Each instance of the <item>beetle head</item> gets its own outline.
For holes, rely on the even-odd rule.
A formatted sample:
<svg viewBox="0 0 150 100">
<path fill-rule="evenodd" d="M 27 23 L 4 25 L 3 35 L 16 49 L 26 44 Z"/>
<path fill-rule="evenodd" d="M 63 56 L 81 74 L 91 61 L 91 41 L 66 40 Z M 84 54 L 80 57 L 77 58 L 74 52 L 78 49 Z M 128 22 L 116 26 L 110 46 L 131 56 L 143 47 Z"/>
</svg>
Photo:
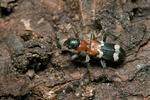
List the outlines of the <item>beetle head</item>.
<svg viewBox="0 0 150 100">
<path fill-rule="evenodd" d="M 80 43 L 79 39 L 74 38 L 71 38 L 67 39 L 64 43 L 64 45 L 69 49 L 77 49 L 79 47 Z"/>
</svg>

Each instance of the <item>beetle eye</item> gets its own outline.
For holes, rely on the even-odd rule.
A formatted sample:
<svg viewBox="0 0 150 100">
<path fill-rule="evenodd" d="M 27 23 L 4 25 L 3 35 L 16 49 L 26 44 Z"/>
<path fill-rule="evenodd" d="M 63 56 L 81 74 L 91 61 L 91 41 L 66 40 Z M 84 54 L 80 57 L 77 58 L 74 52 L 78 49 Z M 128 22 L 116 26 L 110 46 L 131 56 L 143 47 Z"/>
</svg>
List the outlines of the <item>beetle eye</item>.
<svg viewBox="0 0 150 100">
<path fill-rule="evenodd" d="M 74 49 L 78 48 L 78 47 L 80 43 L 78 39 L 72 38 L 70 38 L 64 42 L 64 44 L 67 48 L 68 46 L 68 49 Z"/>
</svg>

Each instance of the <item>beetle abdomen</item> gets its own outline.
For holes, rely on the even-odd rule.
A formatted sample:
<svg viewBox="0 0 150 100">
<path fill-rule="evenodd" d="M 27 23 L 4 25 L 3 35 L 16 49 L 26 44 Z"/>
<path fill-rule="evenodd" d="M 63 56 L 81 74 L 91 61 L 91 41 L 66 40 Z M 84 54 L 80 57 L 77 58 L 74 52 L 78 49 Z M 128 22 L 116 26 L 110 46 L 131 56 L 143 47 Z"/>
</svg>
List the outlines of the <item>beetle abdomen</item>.
<svg viewBox="0 0 150 100">
<path fill-rule="evenodd" d="M 118 45 L 110 43 L 104 43 L 104 44 L 101 48 L 101 50 L 100 50 L 103 54 L 102 58 L 106 60 L 113 61 L 114 62 L 118 62 L 124 59 L 125 55 L 125 51 Z"/>
</svg>

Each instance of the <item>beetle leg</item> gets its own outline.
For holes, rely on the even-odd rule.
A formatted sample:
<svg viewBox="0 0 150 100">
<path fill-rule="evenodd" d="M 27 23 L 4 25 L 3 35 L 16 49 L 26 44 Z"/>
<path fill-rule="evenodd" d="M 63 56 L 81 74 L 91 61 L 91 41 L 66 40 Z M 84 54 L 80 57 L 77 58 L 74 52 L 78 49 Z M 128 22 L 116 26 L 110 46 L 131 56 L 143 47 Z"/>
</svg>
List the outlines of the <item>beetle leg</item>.
<svg viewBox="0 0 150 100">
<path fill-rule="evenodd" d="M 106 37 L 107 39 L 108 34 L 106 33 L 104 32 L 102 36 L 102 39 L 105 43 L 106 41 Z M 117 39 L 118 37 L 112 34 L 109 34 L 111 36 L 112 36 Z"/>
<path fill-rule="evenodd" d="M 103 68 L 106 68 L 106 64 L 105 60 L 102 60 L 101 58 L 100 62 Z"/>
<path fill-rule="evenodd" d="M 79 57 L 77 54 L 73 54 L 75 55 L 72 55 L 71 60 L 74 60 Z"/>
<path fill-rule="evenodd" d="M 95 37 L 94 32 L 90 32 L 90 40 L 95 40 Z"/>
<path fill-rule="evenodd" d="M 104 33 L 103 32 L 102 41 L 106 42 L 107 35 L 108 34 Z"/>
<path fill-rule="evenodd" d="M 81 51 L 80 54 L 82 57 L 86 57 L 87 53 L 86 51 Z"/>
<path fill-rule="evenodd" d="M 85 63 L 88 63 L 90 61 L 90 57 L 87 53 Z"/>
<path fill-rule="evenodd" d="M 87 65 L 87 71 L 89 79 L 90 82 L 92 80 L 91 71 L 90 73 L 91 66 L 89 62 L 85 64 Z"/>
<path fill-rule="evenodd" d="M 80 39 L 83 39 L 83 33 L 80 32 L 78 36 Z"/>
<path fill-rule="evenodd" d="M 109 36 L 113 37 L 115 41 L 117 38 L 118 40 L 116 41 L 118 41 L 123 45 L 126 47 L 128 47 L 118 38 L 119 37 L 112 34 L 109 34 Z M 106 41 L 106 37 L 107 39 L 108 34 L 107 33 L 103 33 L 102 39 L 105 43 Z"/>
</svg>

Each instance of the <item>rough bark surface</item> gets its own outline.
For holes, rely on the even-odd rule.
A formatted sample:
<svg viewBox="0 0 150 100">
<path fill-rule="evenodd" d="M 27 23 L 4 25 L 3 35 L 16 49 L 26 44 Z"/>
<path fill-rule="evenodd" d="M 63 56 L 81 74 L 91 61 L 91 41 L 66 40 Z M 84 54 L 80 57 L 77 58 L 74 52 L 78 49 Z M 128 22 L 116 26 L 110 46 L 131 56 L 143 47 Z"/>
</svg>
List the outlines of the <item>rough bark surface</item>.
<svg viewBox="0 0 150 100">
<path fill-rule="evenodd" d="M 150 0 L 1 0 L 0 3 L 0 72 L 0 100 L 149 100 L 150 98 L 150 21 Z M 83 63 L 84 59 L 80 58 L 74 61 L 70 60 L 72 55 L 76 52 L 67 49 L 62 45 L 66 39 L 70 37 L 79 37 L 82 32 L 83 38 L 88 41 L 89 40 L 90 32 L 94 32 L 97 40 L 102 40 L 102 34 L 107 33 L 107 42 L 116 43 L 122 46 L 126 53 L 125 61 L 119 64 L 114 64 L 107 62 L 107 68 L 102 68 L 102 67 L 98 59 L 92 59 L 90 62 L 91 66 L 89 67 Z"/>
</svg>

